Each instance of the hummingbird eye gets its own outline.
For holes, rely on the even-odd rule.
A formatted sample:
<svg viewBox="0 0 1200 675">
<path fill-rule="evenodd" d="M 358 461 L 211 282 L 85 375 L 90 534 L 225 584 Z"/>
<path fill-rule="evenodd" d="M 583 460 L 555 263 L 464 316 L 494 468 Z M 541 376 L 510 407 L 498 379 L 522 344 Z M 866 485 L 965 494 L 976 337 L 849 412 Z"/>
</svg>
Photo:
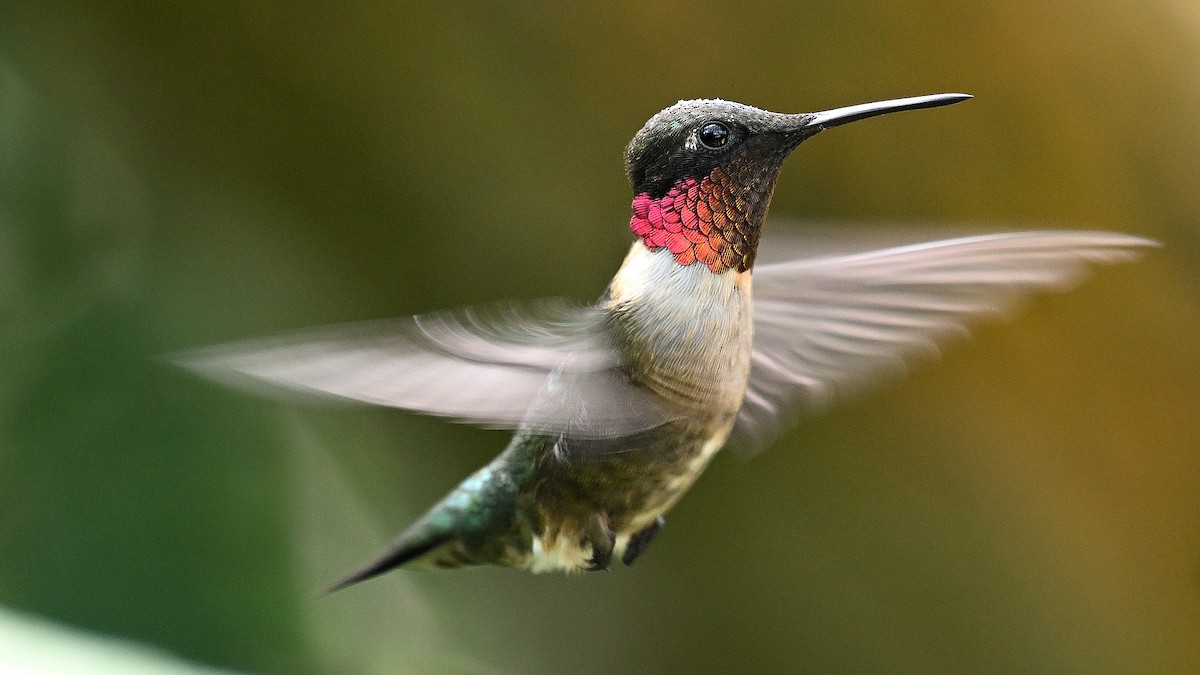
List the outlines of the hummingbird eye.
<svg viewBox="0 0 1200 675">
<path fill-rule="evenodd" d="M 697 132 L 697 137 L 704 146 L 711 149 L 716 149 L 722 147 L 728 142 L 730 134 L 730 128 L 721 122 L 711 121 L 702 125 Z"/>
</svg>

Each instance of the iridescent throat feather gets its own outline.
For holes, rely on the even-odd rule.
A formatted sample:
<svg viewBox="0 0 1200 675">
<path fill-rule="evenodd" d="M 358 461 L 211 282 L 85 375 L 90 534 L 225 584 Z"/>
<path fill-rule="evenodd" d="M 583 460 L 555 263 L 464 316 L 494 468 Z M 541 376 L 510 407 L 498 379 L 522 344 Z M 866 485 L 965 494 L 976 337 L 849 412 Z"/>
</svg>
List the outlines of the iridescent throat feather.
<svg viewBox="0 0 1200 675">
<path fill-rule="evenodd" d="M 667 247 L 681 266 L 701 262 L 717 275 L 731 269 L 741 272 L 748 270 L 753 264 L 762 221 L 767 209 L 774 186 L 774 177 L 733 175 L 738 173 L 736 163 L 728 168 L 717 167 L 701 180 L 686 178 L 675 183 L 662 197 L 654 198 L 644 191 L 633 198 L 630 228 L 651 251 Z"/>
</svg>

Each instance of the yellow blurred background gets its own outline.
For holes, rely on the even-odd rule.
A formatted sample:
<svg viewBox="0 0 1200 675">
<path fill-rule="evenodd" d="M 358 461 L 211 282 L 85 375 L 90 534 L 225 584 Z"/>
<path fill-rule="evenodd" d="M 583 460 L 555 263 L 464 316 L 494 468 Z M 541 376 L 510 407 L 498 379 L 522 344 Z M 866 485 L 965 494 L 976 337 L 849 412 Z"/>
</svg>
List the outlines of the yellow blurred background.
<svg viewBox="0 0 1200 675">
<path fill-rule="evenodd" d="M 0 10 L 0 348 L 0 608 L 173 654 L 183 661 L 243 671 L 287 673 L 502 672 L 1200 672 L 1200 7 L 1193 2 L 1033 2 L 461 3 L 6 3 Z M 564 579 L 492 569 L 439 573 L 406 570 L 325 598 L 318 591 L 370 555 L 506 442 L 505 436 L 393 411 L 289 408 L 201 383 L 155 360 L 162 352 L 303 326 L 403 314 L 512 297 L 596 297 L 631 240 L 621 150 L 649 115 L 681 98 L 723 97 L 789 113 L 946 90 L 974 93 L 971 103 L 855 124 L 804 144 L 782 172 L 772 214 L 798 220 L 999 229 L 1066 226 L 1127 231 L 1165 243 L 1137 264 L 1103 270 L 1077 293 L 1040 297 L 1017 322 L 980 329 L 975 340 L 899 385 L 809 422 L 754 460 L 721 457 L 673 512 L 663 535 L 634 568 Z M 11 652 L 0 624 L 0 670 Z"/>
</svg>

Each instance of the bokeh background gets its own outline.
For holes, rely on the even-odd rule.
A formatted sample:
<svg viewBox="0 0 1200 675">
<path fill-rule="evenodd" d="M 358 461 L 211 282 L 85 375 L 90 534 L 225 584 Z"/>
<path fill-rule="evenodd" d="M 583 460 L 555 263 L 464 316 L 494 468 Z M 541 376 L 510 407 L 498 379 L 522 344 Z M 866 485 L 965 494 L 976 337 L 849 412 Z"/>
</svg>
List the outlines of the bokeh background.
<svg viewBox="0 0 1200 675">
<path fill-rule="evenodd" d="M 793 672 L 1200 672 L 1200 8 L 1193 0 L 1045 2 L 462 3 L 6 2 L 0 9 L 0 599 L 0 669 L 16 664 L 157 672 L 212 668 L 271 673 L 788 671 Z M 367 557 L 504 444 L 506 436 L 387 410 L 292 408 L 216 388 L 156 361 L 163 352 L 302 326 L 404 314 L 511 297 L 595 297 L 630 243 L 622 148 L 649 115 L 681 98 L 723 97 L 789 112 L 941 91 L 970 91 L 974 102 L 844 127 L 806 144 L 783 171 L 772 213 L 810 222 L 1114 228 L 1163 241 L 1138 264 L 1104 270 L 1074 294 L 1040 297 L 1017 322 L 985 327 L 935 367 L 805 425 L 753 460 L 722 456 L 670 516 L 666 531 L 634 569 L 569 578 L 486 569 L 446 573 L 403 571 L 326 598 L 319 590 Z"/>
</svg>

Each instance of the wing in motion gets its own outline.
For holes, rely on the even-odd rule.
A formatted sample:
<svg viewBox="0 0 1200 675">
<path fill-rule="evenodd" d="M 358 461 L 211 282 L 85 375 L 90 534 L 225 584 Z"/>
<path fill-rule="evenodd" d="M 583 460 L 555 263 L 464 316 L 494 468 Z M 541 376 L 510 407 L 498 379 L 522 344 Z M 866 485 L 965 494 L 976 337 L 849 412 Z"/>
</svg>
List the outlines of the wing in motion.
<svg viewBox="0 0 1200 675">
<path fill-rule="evenodd" d="M 756 266 L 754 273 L 754 343 L 749 385 L 737 427 L 739 437 L 754 447 L 766 446 L 789 421 L 817 411 L 884 376 L 902 373 L 908 362 L 938 353 L 938 342 L 966 334 L 969 321 L 1003 314 L 1029 293 L 1040 290 L 1064 290 L 1080 282 L 1090 264 L 1111 264 L 1131 260 L 1154 241 L 1117 233 L 1074 231 L 1031 231 L 959 238 L 871 251 Z"/>
<path fill-rule="evenodd" d="M 601 438 L 627 435 L 655 427 L 672 418 L 653 398 L 627 382 L 608 340 L 604 314 L 594 308 L 571 306 L 561 302 L 545 301 L 541 303 L 437 313 L 405 319 L 347 324 L 225 345 L 175 355 L 171 360 L 212 380 L 259 394 L 325 398 L 408 409 L 490 427 L 517 428 L 581 438 Z"/>
</svg>

